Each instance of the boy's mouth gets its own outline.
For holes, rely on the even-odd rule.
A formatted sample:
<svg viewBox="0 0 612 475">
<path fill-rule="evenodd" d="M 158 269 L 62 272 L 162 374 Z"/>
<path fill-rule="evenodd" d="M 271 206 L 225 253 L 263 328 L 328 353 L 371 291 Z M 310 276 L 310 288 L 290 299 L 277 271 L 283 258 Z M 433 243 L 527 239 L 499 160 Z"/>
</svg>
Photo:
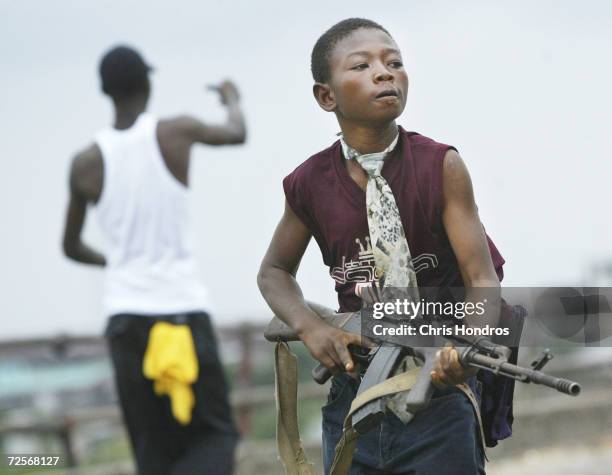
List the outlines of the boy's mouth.
<svg viewBox="0 0 612 475">
<path fill-rule="evenodd" d="M 397 90 L 393 89 L 386 89 L 375 96 L 375 99 L 380 99 L 389 97 L 398 98 L 399 94 Z"/>
</svg>

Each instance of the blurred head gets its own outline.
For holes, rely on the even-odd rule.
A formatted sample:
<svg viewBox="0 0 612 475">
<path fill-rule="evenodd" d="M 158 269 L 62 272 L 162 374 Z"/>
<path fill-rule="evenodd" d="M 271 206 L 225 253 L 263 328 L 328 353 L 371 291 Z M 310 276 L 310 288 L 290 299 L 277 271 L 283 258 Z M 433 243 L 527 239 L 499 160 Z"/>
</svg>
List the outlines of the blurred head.
<svg viewBox="0 0 612 475">
<path fill-rule="evenodd" d="M 127 100 L 137 96 L 142 96 L 148 99 L 150 91 L 149 73 L 152 69 L 135 49 L 125 46 L 117 46 L 105 53 L 100 62 L 99 69 L 103 92 L 117 102 Z"/>
<path fill-rule="evenodd" d="M 387 30 L 377 23 L 366 19 L 351 18 L 342 21 L 333 26 L 318 39 L 312 51 L 311 68 L 315 83 L 313 90 L 316 100 L 324 110 L 335 113 L 339 121 L 348 121 L 372 125 L 392 121 L 400 115 L 405 107 L 408 88 L 408 78 L 404 69 L 399 48 Z"/>
</svg>

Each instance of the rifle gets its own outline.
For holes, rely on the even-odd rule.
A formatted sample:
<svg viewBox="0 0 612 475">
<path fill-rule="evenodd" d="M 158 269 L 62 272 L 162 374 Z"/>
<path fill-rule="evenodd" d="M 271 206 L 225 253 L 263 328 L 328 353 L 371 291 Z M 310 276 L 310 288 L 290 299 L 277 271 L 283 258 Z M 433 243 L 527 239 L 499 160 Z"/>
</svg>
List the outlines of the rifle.
<svg viewBox="0 0 612 475">
<path fill-rule="evenodd" d="M 420 410 L 427 406 L 434 390 L 429 374 L 435 366 L 436 356 L 439 347 L 410 347 L 394 341 L 392 345 L 378 340 L 381 345 L 366 353 L 361 349 L 349 346 L 352 356 L 359 362 L 368 364 L 357 393 L 357 397 L 374 386 L 387 380 L 406 355 L 411 355 L 422 362 L 421 372 L 412 388 L 403 395 L 403 403 L 407 412 L 413 416 Z M 444 338 L 464 346 L 458 347 L 460 363 L 465 367 L 474 367 L 521 382 L 543 385 L 568 395 L 577 396 L 581 391 L 580 384 L 570 380 L 549 375 L 540 371 L 553 356 L 547 349 L 542 355 L 532 362 L 530 368 L 514 365 L 508 361 L 511 351 L 508 347 L 494 343 L 482 336 L 474 339 L 445 336 Z M 379 398 L 371 401 L 356 411 L 352 417 L 353 427 L 359 434 L 363 434 L 378 426 L 383 416 L 386 403 L 385 398 Z M 308 302 L 309 307 L 327 323 L 350 333 L 361 334 L 361 312 L 349 313 L 337 313 L 323 306 Z M 273 342 L 284 341 L 299 341 L 298 335 L 278 317 L 274 317 L 263 334 L 266 339 Z M 319 365 L 313 371 L 312 376 L 319 384 L 323 384 L 331 375 L 325 366 Z"/>
</svg>

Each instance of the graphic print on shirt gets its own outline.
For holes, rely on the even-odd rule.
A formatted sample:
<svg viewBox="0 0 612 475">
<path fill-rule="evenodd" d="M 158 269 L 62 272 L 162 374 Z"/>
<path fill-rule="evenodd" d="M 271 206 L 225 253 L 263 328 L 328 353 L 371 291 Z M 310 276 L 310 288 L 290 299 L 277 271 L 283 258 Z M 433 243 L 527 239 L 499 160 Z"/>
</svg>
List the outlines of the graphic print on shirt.
<svg viewBox="0 0 612 475">
<path fill-rule="evenodd" d="M 355 241 L 359 248 L 357 258 L 348 260 L 346 255 L 342 257 L 342 265 L 331 268 L 330 275 L 338 284 L 355 283 L 359 288 L 359 284 L 368 284 L 372 282 L 377 282 L 379 279 L 375 277 L 375 264 L 374 257 L 371 246 L 370 237 L 368 235 L 363 239 L 356 238 Z M 417 273 L 427 269 L 434 269 L 438 267 L 438 259 L 436 255 L 431 253 L 423 253 L 413 258 L 413 265 Z"/>
</svg>

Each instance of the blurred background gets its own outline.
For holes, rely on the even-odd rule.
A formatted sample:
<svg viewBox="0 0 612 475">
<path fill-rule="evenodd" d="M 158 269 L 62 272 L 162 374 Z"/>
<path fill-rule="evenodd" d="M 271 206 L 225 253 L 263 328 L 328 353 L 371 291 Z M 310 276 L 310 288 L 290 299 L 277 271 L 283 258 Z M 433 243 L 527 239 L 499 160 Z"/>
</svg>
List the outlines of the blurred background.
<svg viewBox="0 0 612 475">
<path fill-rule="evenodd" d="M 281 473 L 273 443 L 272 346 L 262 341 L 261 326 L 271 316 L 254 282 L 258 267 L 283 208 L 282 178 L 308 157 L 333 142 L 338 131 L 334 117 L 320 110 L 311 96 L 310 51 L 319 35 L 336 21 L 353 16 L 367 17 L 387 27 L 401 48 L 411 83 L 407 106 L 399 124 L 458 148 L 470 171 L 482 220 L 506 261 L 505 286 L 609 285 L 612 280 L 612 223 L 608 216 L 612 110 L 612 66 L 607 58 L 612 50 L 612 5 L 604 1 L 412 1 L 376 5 L 372 2 L 190 1 L 0 1 L 0 43 L 2 104 L 0 149 L 5 167 L 0 179 L 2 213 L 0 295 L 0 446 L 3 453 L 65 453 L 64 461 L 85 468 L 82 473 L 131 473 L 128 448 L 117 413 L 112 376 L 101 334 L 105 321 L 101 311 L 102 272 L 69 262 L 62 255 L 60 242 L 68 191 L 68 166 L 75 153 L 91 143 L 94 133 L 112 121 L 110 102 L 100 93 L 97 65 L 102 53 L 119 42 L 135 46 L 155 68 L 149 111 L 161 117 L 189 113 L 213 123 L 226 117 L 216 96 L 204 87 L 230 77 L 239 86 L 249 129 L 248 143 L 241 148 L 194 148 L 191 175 L 192 214 L 202 280 L 210 289 L 237 415 L 245 438 L 241 451 L 241 473 Z M 612 356 L 608 348 L 588 348 L 577 354 L 559 356 L 549 366 L 551 372 L 575 378 L 587 388 L 579 400 L 521 389 L 516 412 L 515 437 L 490 451 L 490 473 L 602 473 L 612 460 Z M 293 348 L 301 353 L 303 437 L 316 458 L 320 439 L 320 410 L 326 390 L 310 384 L 309 369 L 313 364 L 298 344 Z M 307 298 L 335 307 L 333 285 L 314 242 L 302 262 L 299 279 Z M 87 225 L 85 240 L 104 250 L 104 241 L 93 219 Z"/>
</svg>

